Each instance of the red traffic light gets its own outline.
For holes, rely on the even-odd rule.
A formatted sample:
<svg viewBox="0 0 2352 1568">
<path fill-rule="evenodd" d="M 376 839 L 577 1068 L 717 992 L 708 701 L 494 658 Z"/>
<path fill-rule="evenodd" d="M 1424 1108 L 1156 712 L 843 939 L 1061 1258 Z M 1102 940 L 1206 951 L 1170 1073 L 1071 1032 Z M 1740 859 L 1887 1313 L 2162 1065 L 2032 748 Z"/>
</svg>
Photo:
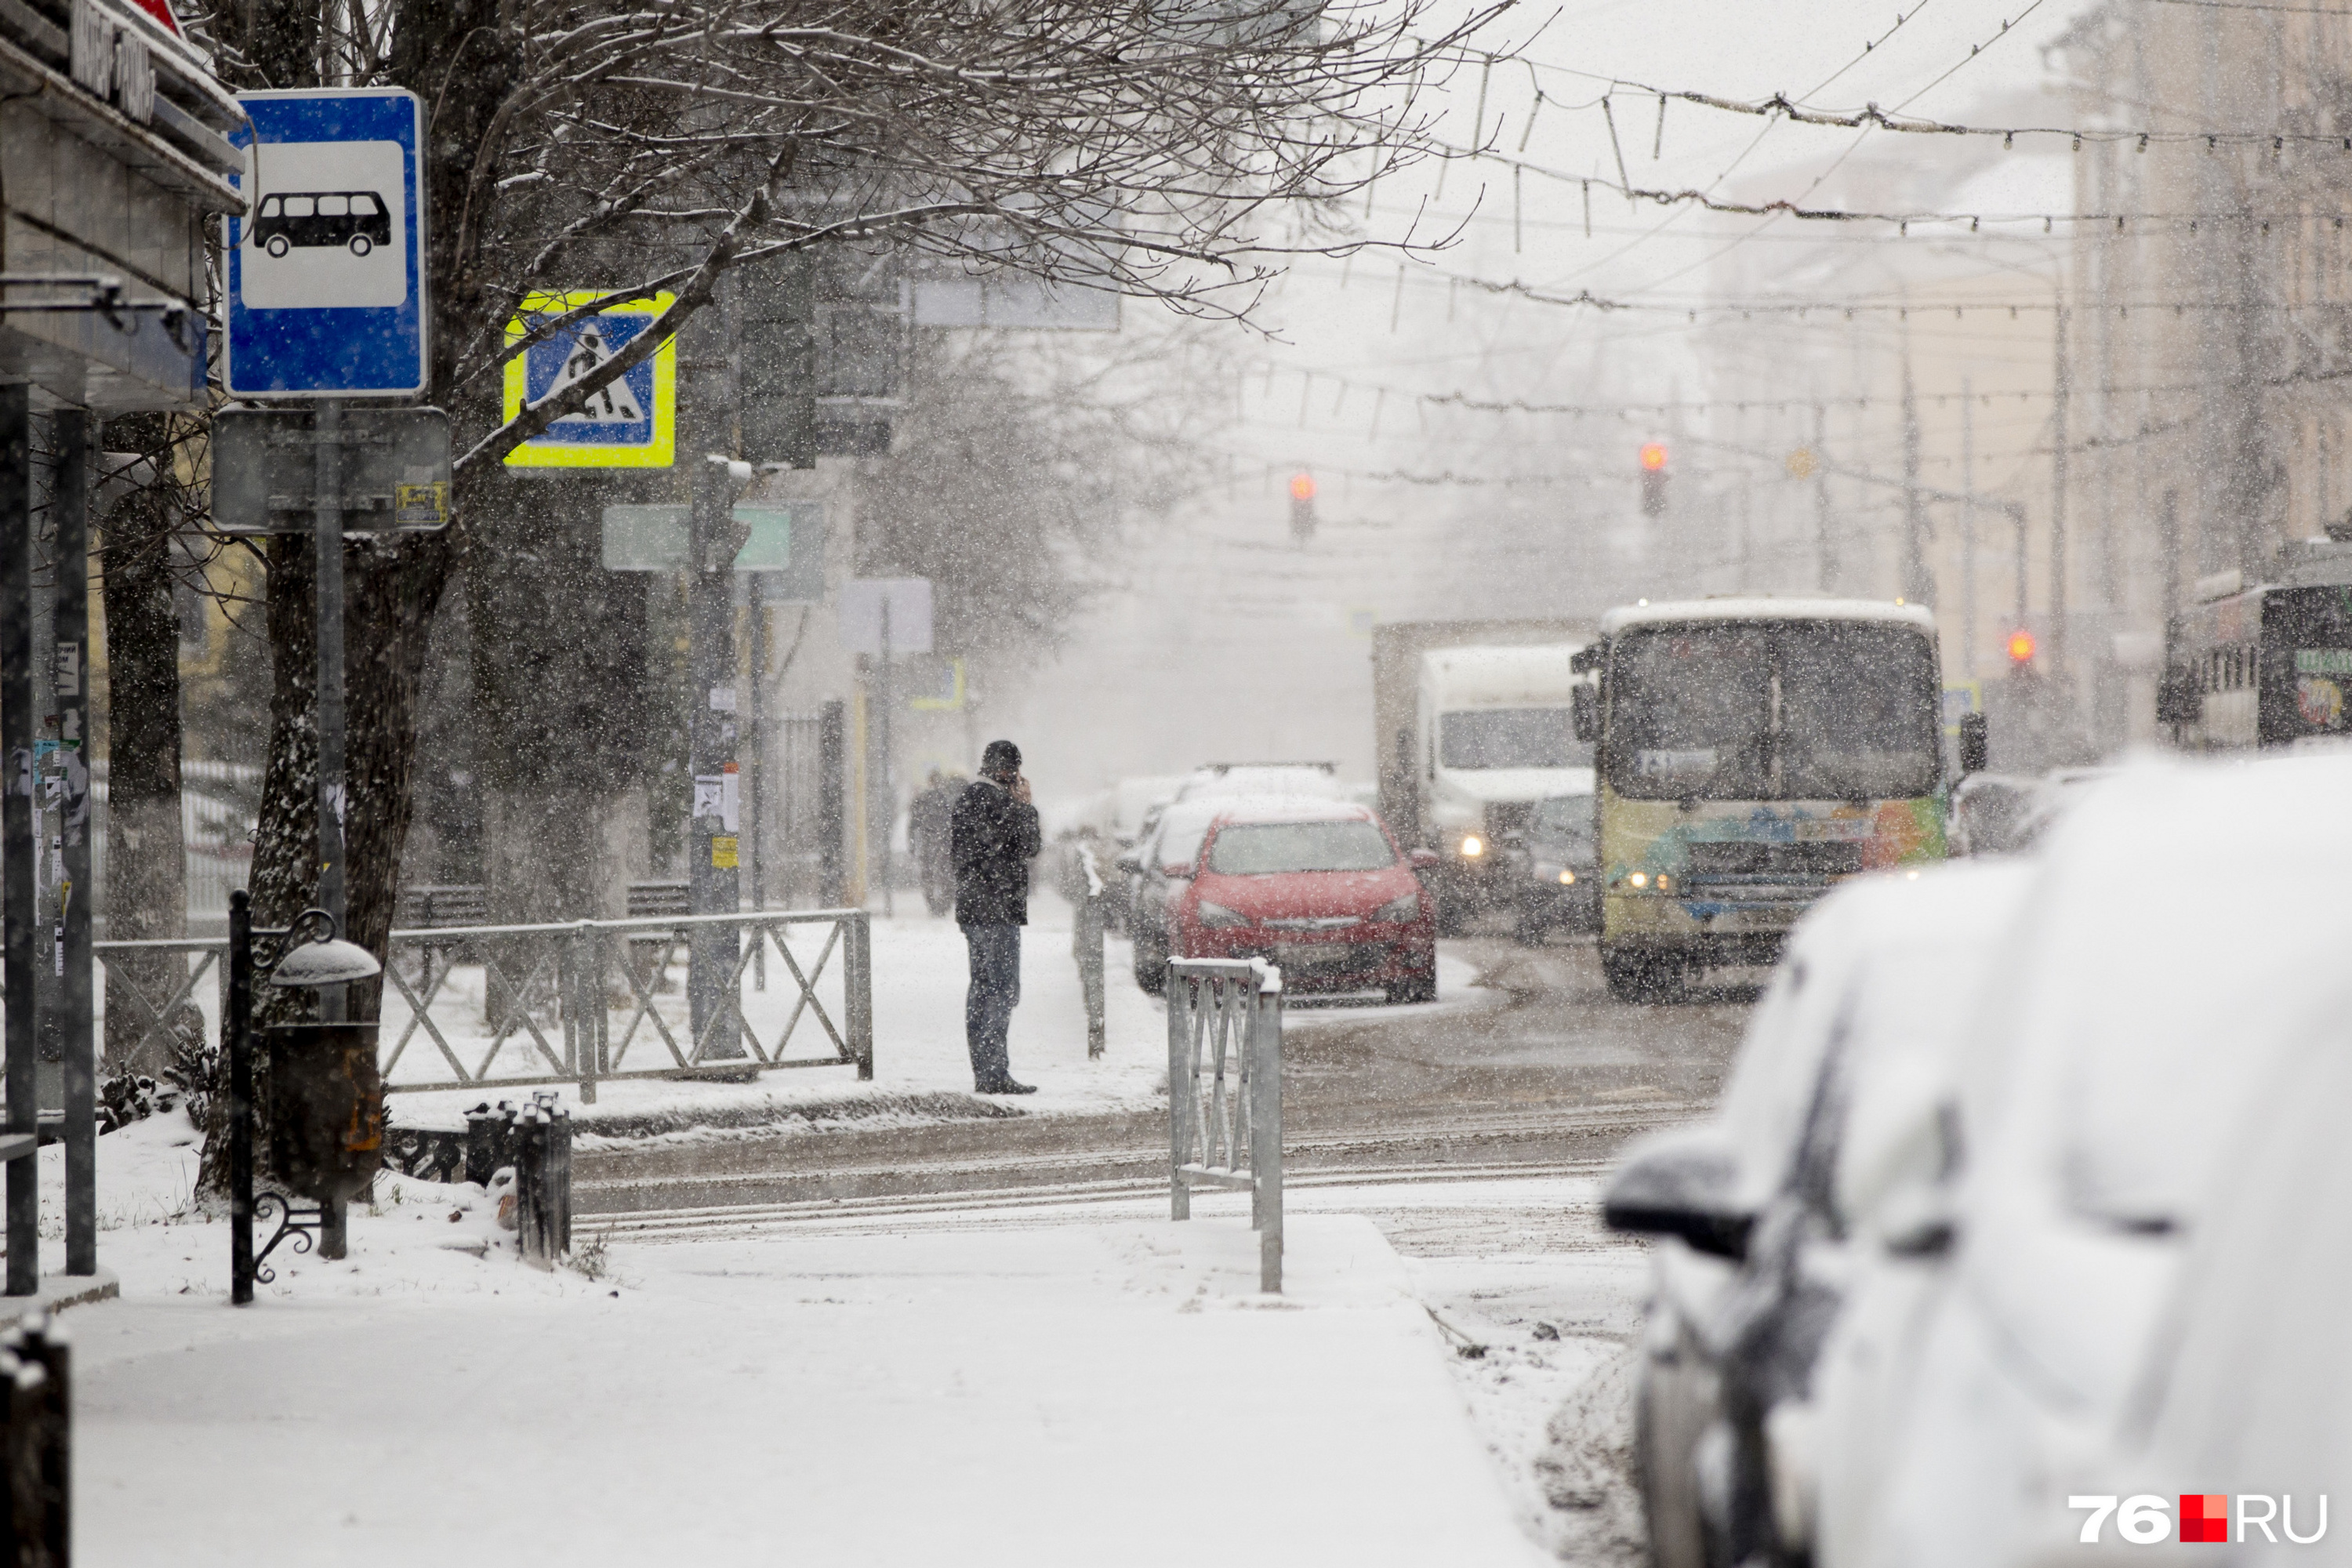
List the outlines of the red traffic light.
<svg viewBox="0 0 2352 1568">
<path fill-rule="evenodd" d="M 1294 475 L 1289 484 L 1290 495 L 1295 502 L 1312 502 L 1317 493 L 1316 481 L 1310 474 L 1302 471 Z"/>
<path fill-rule="evenodd" d="M 1662 472 L 1667 464 L 1667 448 L 1661 443 L 1652 442 L 1643 445 L 1640 449 L 1639 459 L 1642 468 L 1647 472 Z"/>
<path fill-rule="evenodd" d="M 2038 644 L 2033 635 L 2029 629 L 2020 628 L 2010 634 L 2005 644 L 2007 655 L 2013 665 L 2023 666 L 2031 663 L 2036 654 Z"/>
</svg>

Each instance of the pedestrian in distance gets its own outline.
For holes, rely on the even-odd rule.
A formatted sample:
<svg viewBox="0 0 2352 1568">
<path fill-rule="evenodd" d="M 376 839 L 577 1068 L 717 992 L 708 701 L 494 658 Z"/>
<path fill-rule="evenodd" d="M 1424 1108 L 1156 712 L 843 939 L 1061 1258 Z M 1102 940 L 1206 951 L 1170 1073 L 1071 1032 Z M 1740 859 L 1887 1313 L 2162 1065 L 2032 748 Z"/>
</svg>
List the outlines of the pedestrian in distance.
<svg viewBox="0 0 2352 1568">
<path fill-rule="evenodd" d="M 930 915 L 945 915 L 954 904 L 956 876 L 951 847 L 952 816 L 963 781 L 960 775 L 947 774 L 935 768 L 929 774 L 927 787 L 915 797 L 909 807 L 909 829 L 923 896 Z"/>
<path fill-rule="evenodd" d="M 1027 1094 L 1035 1089 L 1011 1079 L 1007 1035 L 1013 1010 L 1019 1001 L 1021 929 L 1025 923 L 1031 862 L 1042 849 L 1040 820 L 1021 767 L 1022 752 L 1011 741 L 996 739 L 984 749 L 978 778 L 962 792 L 952 811 L 950 836 L 956 885 L 955 911 L 970 949 L 970 974 L 966 1015 L 968 1048 L 977 1093 Z"/>
</svg>

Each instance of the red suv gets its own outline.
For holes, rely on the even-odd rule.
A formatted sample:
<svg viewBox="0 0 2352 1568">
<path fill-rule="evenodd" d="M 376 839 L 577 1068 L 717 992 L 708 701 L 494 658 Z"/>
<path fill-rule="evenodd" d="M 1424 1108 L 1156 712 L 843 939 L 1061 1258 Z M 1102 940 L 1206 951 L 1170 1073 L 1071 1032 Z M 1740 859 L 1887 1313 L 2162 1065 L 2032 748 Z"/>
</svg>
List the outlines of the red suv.
<svg viewBox="0 0 2352 1568">
<path fill-rule="evenodd" d="M 1198 854 L 1193 875 L 1168 904 L 1166 921 L 1170 952 L 1182 957 L 1262 957 L 1281 966 L 1286 992 L 1383 991 L 1392 1003 L 1431 1001 L 1436 997 L 1434 912 L 1416 874 L 1417 859 L 1402 852 L 1378 816 L 1367 808 L 1329 800 L 1237 803 L 1214 819 Z"/>
</svg>

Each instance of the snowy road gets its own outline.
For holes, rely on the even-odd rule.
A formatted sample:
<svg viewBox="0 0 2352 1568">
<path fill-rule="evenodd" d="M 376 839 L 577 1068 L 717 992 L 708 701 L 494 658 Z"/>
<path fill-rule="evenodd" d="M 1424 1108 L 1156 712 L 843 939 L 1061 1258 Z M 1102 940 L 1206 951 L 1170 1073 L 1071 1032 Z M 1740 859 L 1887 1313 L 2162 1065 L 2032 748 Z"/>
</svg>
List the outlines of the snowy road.
<svg viewBox="0 0 2352 1568">
<path fill-rule="evenodd" d="M 1710 1104 L 1746 1015 L 1745 997 L 1728 989 L 1675 1007 L 1628 1007 L 1609 999 L 1589 946 L 1526 950 L 1498 939 L 1446 944 L 1465 970 L 1484 979 L 1486 1005 L 1431 1010 L 1297 1005 L 1286 1019 L 1286 1146 L 1297 1173 L 1397 1167 L 1561 1168 L 1604 1158 L 1632 1132 L 1694 1114 Z M 580 1201 L 583 1212 L 668 1211 L 1028 1188 L 1071 1190 L 1109 1183 L 1148 1184 L 1165 1167 L 1164 1100 L 1129 1109 L 1014 1116 L 790 1135 L 602 1147 L 582 1158 Z"/>
</svg>

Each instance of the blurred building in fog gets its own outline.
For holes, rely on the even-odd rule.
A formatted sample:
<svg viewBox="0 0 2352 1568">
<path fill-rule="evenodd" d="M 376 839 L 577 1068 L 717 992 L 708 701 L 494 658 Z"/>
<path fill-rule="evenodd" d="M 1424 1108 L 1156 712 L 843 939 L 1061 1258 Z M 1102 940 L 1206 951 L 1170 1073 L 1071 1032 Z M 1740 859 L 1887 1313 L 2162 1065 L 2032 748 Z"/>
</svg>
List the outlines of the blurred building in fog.
<svg viewBox="0 0 2352 1568">
<path fill-rule="evenodd" d="M 1811 592 L 1925 601 L 1937 612 L 1948 687 L 1992 712 L 1996 766 L 2042 766 L 2082 752 L 2047 715 L 2054 649 L 2053 575 L 2074 489 L 2054 445 L 2067 420 L 2059 340 L 2065 239 L 2029 225 L 1920 224 L 1902 232 L 1874 225 L 1751 218 L 1717 220 L 1727 242 L 1707 271 L 1696 342 L 1706 375 L 1689 415 L 1688 472 L 1675 514 L 1684 553 L 1702 566 L 1709 591 Z M 1800 198 L 1809 207 L 1892 213 L 2063 214 L 2073 210 L 2072 172 L 2064 151 L 1980 140 L 1871 133 L 1837 156 L 1753 175 L 1728 187 L 1735 199 Z M 2021 94 L 1977 103 L 1960 119 L 1998 123 L 2053 123 L 2063 100 Z M 2032 637 L 2036 655 L 2021 665 L 2010 652 L 2021 629 Z"/>
<path fill-rule="evenodd" d="M 2074 124 L 2189 134 L 2183 141 L 2089 140 L 2074 155 L 2077 212 L 2125 216 L 2077 223 L 2067 265 L 2079 452 L 2072 480 L 2081 542 L 2073 563 L 2075 673 L 2100 729 L 2152 733 L 2154 679 L 2138 660 L 2154 658 L 2170 616 L 2200 593 L 2262 577 L 2279 542 L 2342 528 L 2352 489 L 2345 453 L 2342 384 L 2352 364 L 2343 202 L 2352 166 L 2352 15 L 2322 7 L 2230 8 L 2143 0 L 2110 0 L 2079 17 L 2050 56 L 2071 78 Z M 2124 682 L 2100 679 L 2103 654 L 2132 669 Z"/>
</svg>

